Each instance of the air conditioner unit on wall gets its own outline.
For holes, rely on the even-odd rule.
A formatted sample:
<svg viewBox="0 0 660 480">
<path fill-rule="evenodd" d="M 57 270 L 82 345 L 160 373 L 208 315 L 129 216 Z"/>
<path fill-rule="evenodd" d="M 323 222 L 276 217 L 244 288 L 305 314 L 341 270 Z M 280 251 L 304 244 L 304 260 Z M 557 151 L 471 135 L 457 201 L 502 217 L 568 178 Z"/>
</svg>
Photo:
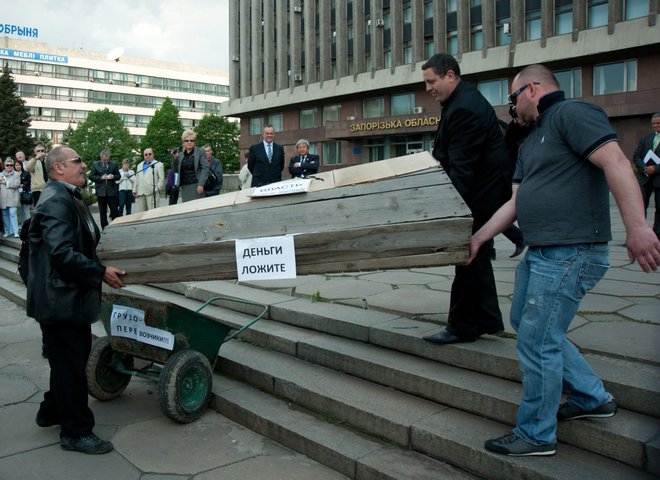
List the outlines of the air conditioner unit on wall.
<svg viewBox="0 0 660 480">
<path fill-rule="evenodd" d="M 376 19 L 376 23 L 375 21 L 376 27 L 384 27 L 384 21 L 381 19 Z"/>
<path fill-rule="evenodd" d="M 300 6 L 294 6 L 293 9 L 294 12 L 297 13 L 301 13 L 302 11 L 302 7 Z"/>
<path fill-rule="evenodd" d="M 424 112 L 424 108 L 420 106 L 415 106 L 413 110 L 414 113 L 416 114 L 420 114 Z"/>
<path fill-rule="evenodd" d="M 300 74 L 294 74 L 294 81 L 298 82 L 302 82 L 302 75 Z"/>
</svg>

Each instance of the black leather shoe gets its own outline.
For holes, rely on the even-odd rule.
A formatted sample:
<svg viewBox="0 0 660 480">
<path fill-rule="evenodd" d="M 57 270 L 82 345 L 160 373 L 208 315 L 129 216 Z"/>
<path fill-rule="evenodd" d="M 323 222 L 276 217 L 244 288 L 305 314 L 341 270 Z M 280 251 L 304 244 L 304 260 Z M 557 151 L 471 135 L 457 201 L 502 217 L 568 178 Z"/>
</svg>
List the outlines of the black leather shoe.
<svg viewBox="0 0 660 480">
<path fill-rule="evenodd" d="M 470 343 L 475 341 L 475 338 L 470 338 L 460 337 L 453 334 L 446 329 L 441 332 L 430 335 L 424 336 L 423 339 L 431 343 L 440 344 Z"/>
<path fill-rule="evenodd" d="M 524 245 L 520 244 L 516 244 L 516 247 L 514 252 L 513 253 L 509 258 L 514 258 L 518 256 L 524 251 L 525 247 Z"/>
<path fill-rule="evenodd" d="M 39 411 L 38 412 L 35 419 L 35 423 L 40 427 L 45 427 L 43 428 L 51 427 L 57 425 L 59 425 L 59 422 L 52 419 L 41 413 L 43 412 Z"/>
<path fill-rule="evenodd" d="M 65 450 L 74 451 L 92 455 L 104 454 L 113 450 L 113 446 L 111 442 L 102 440 L 93 433 L 85 436 L 76 438 L 68 437 L 61 437 L 61 448 Z"/>
</svg>

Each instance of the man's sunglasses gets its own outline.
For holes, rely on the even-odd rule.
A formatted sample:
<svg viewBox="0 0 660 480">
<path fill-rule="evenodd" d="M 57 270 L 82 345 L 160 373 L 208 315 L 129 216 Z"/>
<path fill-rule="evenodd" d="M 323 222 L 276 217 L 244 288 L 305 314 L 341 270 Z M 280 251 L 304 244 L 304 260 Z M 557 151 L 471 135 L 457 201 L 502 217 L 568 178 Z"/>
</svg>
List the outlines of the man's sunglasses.
<svg viewBox="0 0 660 480">
<path fill-rule="evenodd" d="M 540 83 L 538 82 L 529 82 L 524 85 L 515 91 L 510 95 L 509 96 L 509 103 L 510 103 L 514 106 L 516 105 L 517 101 L 517 97 L 531 84 L 540 85 Z"/>
</svg>

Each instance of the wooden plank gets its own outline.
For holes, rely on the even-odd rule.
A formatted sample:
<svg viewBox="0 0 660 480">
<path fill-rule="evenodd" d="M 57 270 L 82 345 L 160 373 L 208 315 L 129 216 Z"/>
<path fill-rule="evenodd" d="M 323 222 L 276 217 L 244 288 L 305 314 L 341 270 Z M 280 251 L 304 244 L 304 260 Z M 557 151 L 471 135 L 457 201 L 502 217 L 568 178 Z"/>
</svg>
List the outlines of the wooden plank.
<svg viewBox="0 0 660 480">
<path fill-rule="evenodd" d="M 312 184 L 322 184 L 306 193 L 272 197 L 250 198 L 245 191 L 149 211 L 140 216 L 122 217 L 105 228 L 98 250 L 99 258 L 106 263 L 120 266 L 128 271 L 127 284 L 237 278 L 235 240 L 291 234 L 295 236 L 297 270 L 299 274 L 443 265 L 465 262 L 472 221 L 469 211 L 444 172 L 429 161 L 426 154 L 418 158 L 349 167 L 324 174 L 328 180 L 314 180 Z"/>
</svg>

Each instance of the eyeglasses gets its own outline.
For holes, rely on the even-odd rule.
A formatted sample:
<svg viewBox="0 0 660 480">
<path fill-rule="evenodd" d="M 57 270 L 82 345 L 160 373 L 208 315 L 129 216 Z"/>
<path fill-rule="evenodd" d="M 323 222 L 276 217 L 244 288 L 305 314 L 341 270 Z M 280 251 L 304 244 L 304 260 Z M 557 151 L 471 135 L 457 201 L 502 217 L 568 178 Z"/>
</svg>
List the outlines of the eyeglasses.
<svg viewBox="0 0 660 480">
<path fill-rule="evenodd" d="M 541 84 L 538 82 L 529 82 L 518 89 L 510 95 L 509 96 L 509 103 L 510 103 L 514 106 L 515 106 L 517 102 L 517 98 L 530 84 L 539 85 Z"/>
<path fill-rule="evenodd" d="M 34 152 L 38 153 L 42 153 L 46 151 L 43 149 L 38 149 Z"/>
<path fill-rule="evenodd" d="M 73 162 L 80 164 L 83 163 L 83 160 L 79 157 L 73 157 L 75 158 L 65 160 L 58 163 L 62 163 Z"/>
<path fill-rule="evenodd" d="M 149 156 L 153 155 L 153 153 L 144 153 L 144 156 Z"/>
<path fill-rule="evenodd" d="M 184 143 L 193 143 L 197 140 L 193 139 L 188 139 L 184 140 Z"/>
<path fill-rule="evenodd" d="M 6 161 L 5 165 L 6 167 L 8 166 L 12 166 L 15 164 L 11 163 L 7 163 Z"/>
</svg>

